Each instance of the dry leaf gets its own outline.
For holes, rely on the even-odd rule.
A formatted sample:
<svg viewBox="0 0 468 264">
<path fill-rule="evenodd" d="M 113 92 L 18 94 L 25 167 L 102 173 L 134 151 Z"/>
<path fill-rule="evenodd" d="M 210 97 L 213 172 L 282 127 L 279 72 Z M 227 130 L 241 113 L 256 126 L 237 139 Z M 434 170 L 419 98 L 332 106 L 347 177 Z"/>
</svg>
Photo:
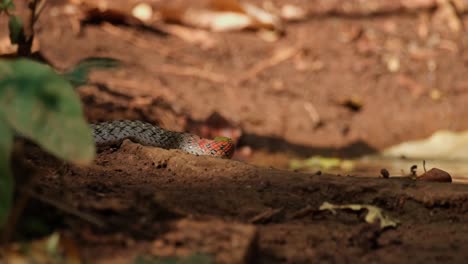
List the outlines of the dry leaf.
<svg viewBox="0 0 468 264">
<path fill-rule="evenodd" d="M 132 10 L 132 15 L 137 18 L 141 20 L 146 22 L 150 21 L 153 15 L 153 11 L 151 6 L 149 4 L 145 3 L 140 3 L 136 5 L 135 5 Z"/>
<path fill-rule="evenodd" d="M 386 149 L 382 152 L 385 157 L 401 157 L 403 156 L 410 159 L 417 159 L 426 160 L 430 159 L 435 160 L 468 160 L 468 131 L 461 131 L 457 132 L 444 130 L 439 130 L 429 137 L 424 139 L 404 142 Z"/>
<path fill-rule="evenodd" d="M 282 32 L 283 28 L 280 18 L 274 14 L 267 11 L 252 4 L 242 2 L 235 0 L 212 0 L 209 5 L 203 6 L 171 6 L 170 4 L 161 8 L 161 16 L 164 21 L 177 23 L 218 32 L 221 31 L 229 31 L 247 29 L 268 29 Z"/>
<path fill-rule="evenodd" d="M 299 7 L 294 5 L 286 4 L 281 9 L 280 14 L 281 18 L 282 18 L 287 21 L 298 21 L 303 20 L 306 18 L 307 14 L 305 10 Z"/>
<path fill-rule="evenodd" d="M 462 29 L 462 22 L 460 18 L 458 16 L 456 7 L 453 6 L 451 1 L 449 0 L 437 0 L 437 9 L 434 15 L 434 20 L 438 23 L 444 25 L 444 27 L 448 27 L 452 32 L 457 33 L 461 31 Z"/>
<path fill-rule="evenodd" d="M 258 29 L 261 28 L 273 30 L 280 32 L 283 32 L 283 26 L 280 18 L 273 14 L 252 4 L 248 3 L 243 3 L 242 6 L 245 12 L 254 22 L 254 28 Z"/>
<path fill-rule="evenodd" d="M 207 10 L 195 9 L 188 9 L 184 14 L 181 20 L 182 23 L 188 25 L 200 28 L 208 29 L 216 32 L 225 31 L 239 30 L 247 28 L 253 24 L 252 19 L 246 15 L 241 13 L 229 12 L 220 12 Z"/>
<path fill-rule="evenodd" d="M 355 211 L 360 211 L 364 209 L 368 211 L 365 218 L 365 221 L 370 224 L 375 223 L 378 221 L 380 222 L 380 226 L 382 229 L 388 227 L 395 227 L 398 225 L 398 221 L 389 217 L 384 215 L 382 209 L 375 206 L 367 205 L 353 204 L 341 205 L 337 205 L 325 202 L 320 206 L 319 210 L 328 210 L 335 214 L 335 209 L 349 209 Z"/>
<path fill-rule="evenodd" d="M 216 46 L 217 40 L 213 38 L 212 34 L 204 30 L 190 28 L 177 25 L 166 25 L 162 27 L 166 32 L 171 34 L 189 43 L 195 44 L 199 46 L 203 49 L 210 49 Z"/>
<path fill-rule="evenodd" d="M 277 33 L 279 32 L 268 30 L 260 30 L 259 32 L 258 30 L 257 36 L 261 38 L 263 40 L 267 42 L 275 42 L 279 40 L 280 36 L 281 35 Z"/>
</svg>

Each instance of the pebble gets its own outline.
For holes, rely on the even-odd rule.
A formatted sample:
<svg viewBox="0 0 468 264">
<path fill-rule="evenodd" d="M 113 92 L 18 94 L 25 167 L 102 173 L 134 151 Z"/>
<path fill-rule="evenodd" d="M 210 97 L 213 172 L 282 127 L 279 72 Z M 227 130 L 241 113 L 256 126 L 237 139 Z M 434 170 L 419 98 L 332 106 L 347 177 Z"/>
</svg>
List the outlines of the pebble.
<svg viewBox="0 0 468 264">
<path fill-rule="evenodd" d="M 417 180 L 435 182 L 452 182 L 452 178 L 450 174 L 445 171 L 442 170 L 437 168 L 432 168 L 432 169 L 426 172 L 418 177 Z"/>
</svg>

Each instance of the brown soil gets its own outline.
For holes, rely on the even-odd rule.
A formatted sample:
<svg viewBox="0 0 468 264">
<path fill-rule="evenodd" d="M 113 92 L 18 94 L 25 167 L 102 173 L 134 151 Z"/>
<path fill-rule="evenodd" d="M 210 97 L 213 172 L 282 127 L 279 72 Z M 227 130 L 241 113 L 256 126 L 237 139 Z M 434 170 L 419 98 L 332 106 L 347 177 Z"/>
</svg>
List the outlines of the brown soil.
<svg viewBox="0 0 468 264">
<path fill-rule="evenodd" d="M 239 151 L 233 160 L 194 156 L 171 150 L 153 149 L 126 141 L 119 149 L 102 149 L 93 165 L 88 167 L 64 166 L 32 147 L 25 161 L 38 172 L 37 192 L 62 202 L 84 215 L 66 214 L 61 231 L 75 243 L 84 258 L 102 263 L 126 263 L 138 256 L 151 254 L 156 256 L 185 255 L 200 252 L 214 256 L 218 263 L 335 263 L 364 262 L 389 263 L 465 263 L 468 256 L 468 185 L 423 182 L 406 179 L 383 179 L 304 174 L 280 169 L 286 167 L 284 156 L 334 155 L 353 156 L 370 153 L 399 142 L 426 136 L 439 129 L 461 130 L 468 128 L 468 110 L 464 105 L 468 98 L 466 34 L 451 32 L 433 6 L 417 9 L 403 9 L 396 0 L 387 5 L 374 4 L 370 11 L 360 5 L 379 1 L 353 1 L 346 9 L 337 1 L 306 1 L 278 0 L 274 4 L 296 3 L 314 14 L 310 19 L 286 25 L 286 36 L 273 43 L 262 41 L 255 32 L 247 31 L 210 34 L 217 44 L 207 49 L 148 28 L 106 23 L 85 23 L 78 31 L 76 21 L 64 13 L 61 5 L 51 5 L 43 12 L 38 27 L 41 54 L 55 67 L 63 69 L 86 57 L 105 56 L 121 59 L 126 64 L 118 70 L 92 73 L 92 84 L 78 89 L 89 122 L 117 119 L 139 119 L 179 131 L 195 131 L 215 114 L 232 126 L 228 133 L 243 132 L 238 141 Z M 336 215 L 317 209 L 325 201 L 340 204 L 370 204 L 380 207 L 402 223 L 396 228 L 383 229 L 364 222 L 362 213 L 338 211 Z M 287 48 L 296 50 L 294 56 L 254 75 L 248 74 L 253 67 Z M 468 24 L 468 16 L 460 15 L 462 28 Z M 395 59 L 399 59 L 398 69 L 391 68 Z M 253 155 L 245 154 L 247 147 L 252 149 Z M 256 166 L 251 163 L 277 167 L 272 168 Z"/>
</svg>

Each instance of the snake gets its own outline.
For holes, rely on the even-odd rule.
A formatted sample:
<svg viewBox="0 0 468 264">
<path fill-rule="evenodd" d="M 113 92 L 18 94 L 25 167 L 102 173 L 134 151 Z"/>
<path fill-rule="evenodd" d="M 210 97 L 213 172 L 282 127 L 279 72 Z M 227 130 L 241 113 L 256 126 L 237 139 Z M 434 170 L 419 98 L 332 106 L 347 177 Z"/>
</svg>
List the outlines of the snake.
<svg viewBox="0 0 468 264">
<path fill-rule="evenodd" d="M 142 145 L 166 149 L 178 149 L 191 154 L 195 155 L 212 156 L 222 158 L 231 158 L 235 150 L 235 144 L 229 137 L 217 137 L 213 139 L 206 139 L 190 133 L 178 132 L 167 130 L 155 125 L 145 122 L 137 120 L 116 120 L 99 123 L 89 124 L 92 130 L 95 143 L 97 147 L 119 145 L 126 139 Z"/>
</svg>

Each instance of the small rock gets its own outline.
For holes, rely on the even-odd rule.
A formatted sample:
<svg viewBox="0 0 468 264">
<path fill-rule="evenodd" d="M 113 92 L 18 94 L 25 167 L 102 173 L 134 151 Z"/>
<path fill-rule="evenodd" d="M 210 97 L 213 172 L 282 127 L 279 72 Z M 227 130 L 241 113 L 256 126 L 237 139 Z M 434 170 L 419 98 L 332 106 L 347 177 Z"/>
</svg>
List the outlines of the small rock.
<svg viewBox="0 0 468 264">
<path fill-rule="evenodd" d="M 388 170 L 384 168 L 383 167 L 380 171 L 381 174 L 383 178 L 389 178 L 390 176 L 390 174 Z"/>
<path fill-rule="evenodd" d="M 442 170 L 437 168 L 432 168 L 432 169 L 426 172 L 417 178 L 417 180 L 427 181 L 436 182 L 452 182 L 452 178 L 450 174 L 445 171 Z"/>
<path fill-rule="evenodd" d="M 417 165 L 412 165 L 410 169 L 411 173 L 412 176 L 415 177 L 416 177 Z"/>
</svg>

